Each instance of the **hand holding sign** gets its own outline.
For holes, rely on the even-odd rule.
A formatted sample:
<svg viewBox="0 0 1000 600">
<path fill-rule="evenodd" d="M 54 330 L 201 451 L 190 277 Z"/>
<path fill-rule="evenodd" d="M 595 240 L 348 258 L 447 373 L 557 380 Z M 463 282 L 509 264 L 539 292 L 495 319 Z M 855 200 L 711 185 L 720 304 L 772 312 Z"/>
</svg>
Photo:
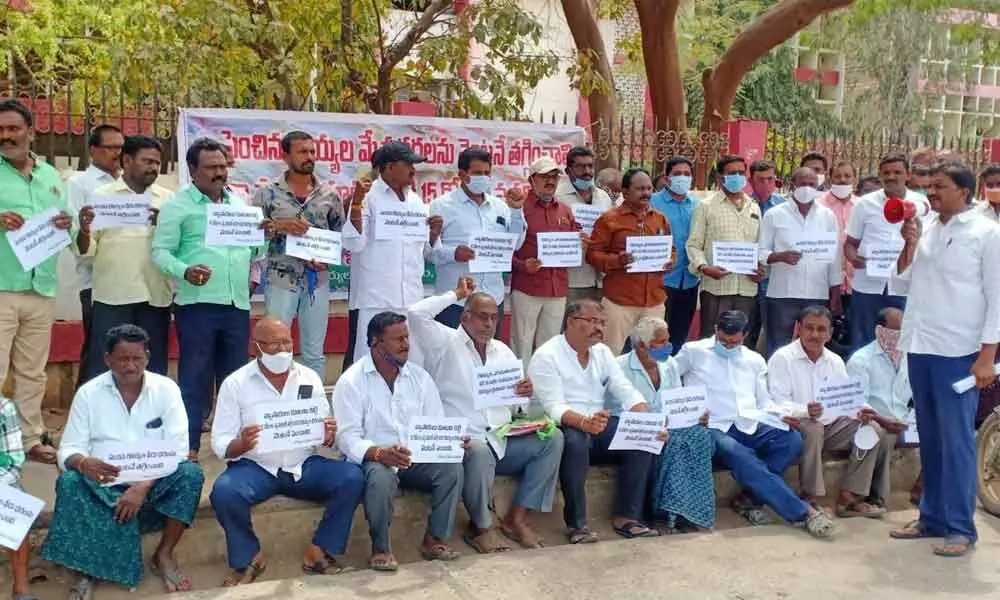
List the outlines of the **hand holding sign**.
<svg viewBox="0 0 1000 600">
<path fill-rule="evenodd" d="M 855 378 L 839 378 L 828 380 L 817 385 L 815 392 L 816 402 L 822 404 L 822 414 L 831 419 L 842 417 L 855 418 L 863 407 L 865 402 L 865 391 L 860 381 Z M 809 412 L 812 414 L 812 407 Z"/>
<path fill-rule="evenodd" d="M 712 246 L 712 264 L 729 272 L 734 273 L 750 275 L 756 274 L 758 269 L 758 249 L 756 244 L 752 242 L 718 241 L 713 241 Z"/>
<path fill-rule="evenodd" d="M 60 213 L 56 208 L 51 208 L 37 214 L 23 222 L 16 230 L 8 231 L 6 235 L 12 250 L 25 271 L 30 271 L 71 244 L 70 235 L 65 230 L 64 213 Z"/>
<path fill-rule="evenodd" d="M 258 448 L 261 453 L 311 448 L 323 444 L 326 440 L 327 427 L 325 420 L 329 414 L 329 409 L 325 399 L 316 399 L 308 398 L 293 402 L 281 401 L 259 403 L 254 406 L 255 422 L 261 424 L 261 429 Z"/>
<path fill-rule="evenodd" d="M 466 440 L 465 431 L 467 427 L 467 420 L 462 418 L 434 417 L 416 417 L 411 421 L 407 439 L 407 446 L 411 454 L 410 459 L 413 463 L 461 463 L 464 459 Z"/>
<path fill-rule="evenodd" d="M 673 242 L 673 235 L 655 235 L 651 236 L 630 236 L 626 238 L 625 252 L 633 259 L 627 265 L 627 272 L 634 273 L 661 272 L 669 269 Z"/>
<path fill-rule="evenodd" d="M 544 268 L 578 267 L 582 265 L 583 257 L 582 241 L 579 232 L 539 232 L 537 236 L 538 246 L 538 257 Z"/>
<path fill-rule="evenodd" d="M 254 247 L 264 245 L 264 231 L 261 227 L 264 221 L 263 213 L 259 207 L 228 204 L 219 204 L 213 203 L 206 206 L 206 218 L 205 245 L 210 246 Z"/>
<path fill-rule="evenodd" d="M 289 235 L 286 240 L 286 254 L 307 261 L 312 261 L 329 265 L 341 265 L 342 250 L 341 233 L 313 227 L 309 227 L 303 236 Z"/>
<path fill-rule="evenodd" d="M 159 479 L 175 472 L 181 459 L 176 443 L 171 440 L 154 440 L 144 439 L 136 442 L 104 442 L 93 445 L 93 454 L 96 458 L 118 469 L 118 475 L 112 480 L 102 482 L 107 485 L 142 482 Z"/>
<path fill-rule="evenodd" d="M 45 505 L 44 501 L 29 495 L 18 489 L 7 485 L 0 485 L 0 545 L 14 551 L 20 548 L 30 528 Z"/>
<path fill-rule="evenodd" d="M 519 234 L 501 233 L 491 233 L 489 234 L 475 234 L 471 236 L 469 245 L 475 254 L 474 258 L 468 262 L 469 273 L 504 272 L 511 270 L 514 248 Z"/>
<path fill-rule="evenodd" d="M 523 401 L 517 393 L 517 385 L 523 378 L 523 363 L 519 359 L 514 361 L 497 363 L 482 366 L 475 369 L 475 409 L 480 410 L 493 407 L 501 407 L 519 404 Z"/>
<path fill-rule="evenodd" d="M 664 414 L 635 412 L 622 412 L 619 418 L 617 430 L 609 445 L 609 450 L 638 450 L 658 455 L 662 450 L 666 438 L 664 434 L 665 418 Z"/>
<path fill-rule="evenodd" d="M 668 427 L 673 430 L 697 425 L 706 411 L 706 388 L 702 386 L 692 386 L 660 390 L 659 395 L 663 413 L 668 417 Z"/>
</svg>

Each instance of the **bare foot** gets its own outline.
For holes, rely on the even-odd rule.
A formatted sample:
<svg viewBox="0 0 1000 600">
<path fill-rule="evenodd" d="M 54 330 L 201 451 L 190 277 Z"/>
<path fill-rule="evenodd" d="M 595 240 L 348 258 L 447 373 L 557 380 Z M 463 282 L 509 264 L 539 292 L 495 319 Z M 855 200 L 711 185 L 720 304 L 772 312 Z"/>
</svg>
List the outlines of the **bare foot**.
<svg viewBox="0 0 1000 600">
<path fill-rule="evenodd" d="M 525 520 L 519 520 L 505 519 L 502 523 L 501 530 L 504 535 L 524 547 L 530 549 L 539 548 L 543 546 L 541 539 Z"/>
</svg>

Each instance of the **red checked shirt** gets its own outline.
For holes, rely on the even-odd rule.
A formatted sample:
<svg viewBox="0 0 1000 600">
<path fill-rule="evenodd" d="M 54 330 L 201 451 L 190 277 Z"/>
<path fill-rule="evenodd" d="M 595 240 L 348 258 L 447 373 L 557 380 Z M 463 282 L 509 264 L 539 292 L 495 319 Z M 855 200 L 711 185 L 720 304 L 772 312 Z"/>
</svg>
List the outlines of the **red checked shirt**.
<svg viewBox="0 0 1000 600">
<path fill-rule="evenodd" d="M 556 298 L 568 296 L 569 281 L 568 268 L 542 268 L 534 273 L 529 273 L 525 268 L 525 260 L 538 257 L 538 248 L 537 233 L 542 232 L 568 232 L 579 231 L 583 228 L 575 219 L 569 206 L 555 199 L 546 204 L 541 203 L 533 191 L 526 196 L 523 209 L 526 231 L 524 243 L 514 254 L 512 267 L 511 288 L 530 296 Z"/>
</svg>

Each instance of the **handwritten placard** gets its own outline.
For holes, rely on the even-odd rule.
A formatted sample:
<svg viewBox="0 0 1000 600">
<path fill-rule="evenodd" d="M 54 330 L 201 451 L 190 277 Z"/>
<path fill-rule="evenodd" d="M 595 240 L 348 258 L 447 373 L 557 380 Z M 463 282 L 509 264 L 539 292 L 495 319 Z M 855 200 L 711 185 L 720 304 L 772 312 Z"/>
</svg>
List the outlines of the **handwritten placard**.
<svg viewBox="0 0 1000 600">
<path fill-rule="evenodd" d="M 920 443 L 915 412 L 911 410 L 906 414 L 905 423 L 907 427 L 902 433 L 902 440 L 904 444 L 915 445 L 919 445 Z"/>
<path fill-rule="evenodd" d="M 660 389 L 659 396 L 662 411 L 668 418 L 667 424 L 670 429 L 679 429 L 697 425 L 701 417 L 706 411 L 706 388 L 702 386 L 692 386 L 666 389 Z"/>
<path fill-rule="evenodd" d="M 576 220 L 582 227 L 582 231 L 588 234 L 593 232 L 594 222 L 603 214 L 604 210 L 599 207 L 589 204 L 578 203 L 570 206 Z"/>
<path fill-rule="evenodd" d="M 732 273 L 745 274 L 755 274 L 758 267 L 758 248 L 756 243 L 748 242 L 714 241 L 712 245 L 713 266 L 723 268 Z"/>
<path fill-rule="evenodd" d="M 0 545 L 11 550 L 17 550 L 21 545 L 31 526 L 45 506 L 45 502 L 9 485 L 0 485 Z"/>
<path fill-rule="evenodd" d="M 523 380 L 523 363 L 519 360 L 491 364 L 475 368 L 475 391 L 476 397 L 475 406 L 477 410 L 493 407 L 509 406 L 525 402 L 529 399 L 518 397 L 515 393 L 515 387 L 518 381 Z"/>
<path fill-rule="evenodd" d="M 815 390 L 816 401 L 824 405 L 823 416 L 833 418 L 846 417 L 855 418 L 865 403 L 866 394 L 861 381 L 855 378 L 837 378 L 818 383 Z"/>
<path fill-rule="evenodd" d="M 904 245 L 903 240 L 888 242 L 868 243 L 860 252 L 866 260 L 866 266 L 865 270 L 867 275 L 874 278 L 890 278 L 895 271 L 899 255 Z"/>
<path fill-rule="evenodd" d="M 625 252 L 632 254 L 633 262 L 627 266 L 627 272 L 633 273 L 656 272 L 665 271 L 664 267 L 670 260 L 673 243 L 672 235 L 656 235 L 654 236 L 630 236 L 626 238 Z"/>
<path fill-rule="evenodd" d="M 477 234 L 470 236 L 469 246 L 475 253 L 475 257 L 468 262 L 469 273 L 505 272 L 510 271 L 515 247 L 519 235 L 511 233 L 490 233 L 488 234 Z"/>
<path fill-rule="evenodd" d="M 52 223 L 52 219 L 58 215 L 59 211 L 55 208 L 51 208 L 37 214 L 26 220 L 20 228 L 15 231 L 8 231 L 6 235 L 9 243 L 15 255 L 25 271 L 30 271 L 71 244 L 71 239 L 67 231 L 56 228 Z"/>
<path fill-rule="evenodd" d="M 803 234 L 795 240 L 793 249 L 801 253 L 803 258 L 812 260 L 818 262 L 831 263 L 836 260 L 839 247 L 839 241 L 838 232 L 834 231 L 830 232 L 807 232 Z"/>
<path fill-rule="evenodd" d="M 310 227 L 305 236 L 286 236 L 286 254 L 295 257 L 309 261 L 315 261 L 329 265 L 341 265 L 342 249 L 341 233 L 314 227 Z"/>
<path fill-rule="evenodd" d="M 617 429 L 609 445 L 609 450 L 637 450 L 659 455 L 665 442 L 659 438 L 665 428 L 665 415 L 656 413 L 624 412 L 620 414 Z"/>
<path fill-rule="evenodd" d="M 144 227 L 150 225 L 150 210 L 152 197 L 146 194 L 119 194 L 115 195 L 103 195 L 94 197 L 90 203 L 94 213 L 94 217 L 90 227 L 92 232 L 110 228 L 123 227 Z"/>
<path fill-rule="evenodd" d="M 464 451 L 462 439 L 467 428 L 467 419 L 455 417 L 416 417 L 411 420 L 407 438 L 407 447 L 411 453 L 410 459 L 413 464 L 428 463 L 461 463 L 464 458 Z"/>
<path fill-rule="evenodd" d="M 429 231 L 426 212 L 417 207 L 401 204 L 393 207 L 383 207 L 375 209 L 375 228 L 374 232 L 376 240 L 390 240 L 399 239 L 413 241 L 429 241 Z"/>
<path fill-rule="evenodd" d="M 581 266 L 583 261 L 582 242 L 578 232 L 539 232 L 537 236 L 538 248 L 538 258 L 544 268 L 576 267 Z"/>
<path fill-rule="evenodd" d="M 205 245 L 210 246 L 254 247 L 264 245 L 264 232 L 260 225 L 263 220 L 263 214 L 259 207 L 212 203 L 206 206 L 206 223 Z"/>
<path fill-rule="evenodd" d="M 93 456 L 120 470 L 118 477 L 105 485 L 115 485 L 145 481 L 161 478 L 173 473 L 182 459 L 181 454 L 176 442 L 172 440 L 161 440 L 143 439 L 133 442 L 104 442 L 95 444 L 92 450 Z"/>
<path fill-rule="evenodd" d="M 254 405 L 254 423 L 260 425 L 262 429 L 256 450 L 263 453 L 290 450 L 312 448 L 323 443 L 325 435 L 324 419 L 329 416 L 330 408 L 324 399 L 298 399 L 293 402 L 284 401 L 266 402 Z"/>
</svg>

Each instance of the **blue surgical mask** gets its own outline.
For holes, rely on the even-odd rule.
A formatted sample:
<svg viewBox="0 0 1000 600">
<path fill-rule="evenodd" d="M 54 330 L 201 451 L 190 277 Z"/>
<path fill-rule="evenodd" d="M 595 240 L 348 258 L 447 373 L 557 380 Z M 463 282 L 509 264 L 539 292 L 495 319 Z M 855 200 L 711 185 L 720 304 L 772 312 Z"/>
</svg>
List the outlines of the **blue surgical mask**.
<svg viewBox="0 0 1000 600">
<path fill-rule="evenodd" d="M 491 189 L 491 177 L 488 175 L 470 175 L 469 181 L 467 184 L 469 191 L 476 195 L 485 194 Z"/>
<path fill-rule="evenodd" d="M 722 182 L 723 188 L 730 193 L 734 194 L 743 190 L 747 184 L 746 176 L 740 172 L 736 174 L 723 175 Z"/>
<path fill-rule="evenodd" d="M 690 191 L 692 184 L 692 177 L 684 175 L 677 175 L 675 176 L 670 176 L 668 180 L 668 187 L 669 191 L 677 195 L 686 195 Z"/>
<path fill-rule="evenodd" d="M 667 343 L 666 345 L 657 348 L 651 347 L 648 348 L 648 352 L 649 356 L 658 362 L 665 362 L 671 357 L 673 348 L 671 343 Z"/>
<path fill-rule="evenodd" d="M 572 182 L 575 188 L 580 191 L 586 191 L 591 189 L 594 187 L 594 183 L 593 179 L 587 179 L 573 178 Z"/>
<path fill-rule="evenodd" d="M 722 344 L 717 338 L 712 350 L 718 355 L 727 359 L 732 358 L 739 355 L 740 351 L 740 345 L 733 348 L 729 348 Z"/>
</svg>

